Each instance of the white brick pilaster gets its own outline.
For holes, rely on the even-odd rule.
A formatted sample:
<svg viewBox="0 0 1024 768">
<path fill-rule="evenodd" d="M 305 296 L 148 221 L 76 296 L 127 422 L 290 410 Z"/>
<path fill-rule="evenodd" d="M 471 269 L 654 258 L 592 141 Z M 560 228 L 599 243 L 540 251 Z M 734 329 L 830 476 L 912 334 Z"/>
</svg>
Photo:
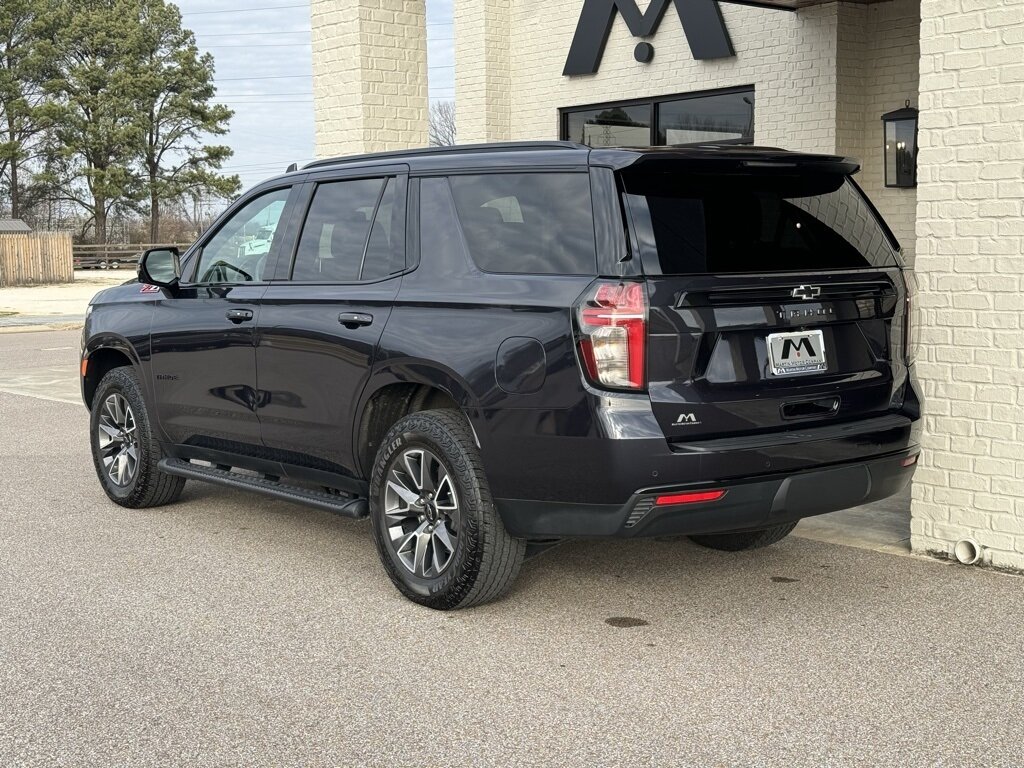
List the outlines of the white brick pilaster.
<svg viewBox="0 0 1024 768">
<path fill-rule="evenodd" d="M 460 143 L 507 141 L 511 138 L 511 71 L 510 67 L 511 15 L 511 0 L 455 0 L 454 15 L 456 46 L 456 62 L 455 77 L 457 124 Z"/>
<path fill-rule="evenodd" d="M 921 0 L 920 137 L 916 270 L 920 279 L 923 347 L 919 370 L 927 398 L 923 458 L 915 481 L 912 511 L 912 545 L 915 551 L 948 555 L 957 539 L 972 537 L 984 547 L 987 564 L 1024 571 L 1024 279 L 1024 0 L 1005 0 L 998 4 L 973 1 Z"/>
<path fill-rule="evenodd" d="M 319 157 L 427 146 L 427 56 L 424 0 L 312 0 L 311 10 L 316 139 L 316 152 Z"/>
</svg>

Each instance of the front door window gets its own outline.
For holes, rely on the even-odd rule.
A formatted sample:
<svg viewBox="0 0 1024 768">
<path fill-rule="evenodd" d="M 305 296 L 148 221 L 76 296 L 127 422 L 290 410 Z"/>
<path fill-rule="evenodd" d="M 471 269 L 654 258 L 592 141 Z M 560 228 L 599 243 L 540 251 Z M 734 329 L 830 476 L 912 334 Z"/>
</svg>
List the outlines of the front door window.
<svg viewBox="0 0 1024 768">
<path fill-rule="evenodd" d="M 203 247 L 195 277 L 196 283 L 211 284 L 257 282 L 267 279 L 273 266 L 268 261 L 275 241 L 279 234 L 282 215 L 290 192 L 290 187 L 269 192 L 252 200 L 237 211 L 207 242 Z"/>
</svg>

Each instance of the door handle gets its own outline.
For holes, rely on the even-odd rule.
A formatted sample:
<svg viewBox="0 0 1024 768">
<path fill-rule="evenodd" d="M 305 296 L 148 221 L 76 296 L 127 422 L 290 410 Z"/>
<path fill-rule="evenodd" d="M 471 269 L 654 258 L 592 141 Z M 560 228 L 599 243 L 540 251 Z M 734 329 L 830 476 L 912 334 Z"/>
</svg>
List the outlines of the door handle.
<svg viewBox="0 0 1024 768">
<path fill-rule="evenodd" d="M 239 324 L 253 319 L 253 311 L 246 309 L 231 309 L 226 312 L 226 316 L 232 323 Z"/>
<path fill-rule="evenodd" d="M 373 319 L 373 315 L 365 313 L 340 313 L 338 317 L 339 323 L 350 329 L 354 329 L 358 327 L 371 325 Z"/>
</svg>

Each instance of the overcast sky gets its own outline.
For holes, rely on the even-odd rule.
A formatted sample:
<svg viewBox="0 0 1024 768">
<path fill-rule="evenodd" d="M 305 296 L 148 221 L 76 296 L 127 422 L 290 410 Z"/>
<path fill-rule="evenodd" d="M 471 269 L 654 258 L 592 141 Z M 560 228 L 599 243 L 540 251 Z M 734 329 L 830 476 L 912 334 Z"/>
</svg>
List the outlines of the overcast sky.
<svg viewBox="0 0 1024 768">
<path fill-rule="evenodd" d="M 200 49 L 215 55 L 218 100 L 236 111 L 227 136 L 214 139 L 231 147 L 235 153 L 225 166 L 225 172 L 240 175 L 244 189 L 282 171 L 292 162 L 302 164 L 313 159 L 314 141 L 309 2 L 287 0 L 178 0 L 185 26 L 195 32 Z M 426 0 L 428 32 L 428 55 L 430 95 L 433 100 L 454 98 L 452 0 Z"/>
</svg>

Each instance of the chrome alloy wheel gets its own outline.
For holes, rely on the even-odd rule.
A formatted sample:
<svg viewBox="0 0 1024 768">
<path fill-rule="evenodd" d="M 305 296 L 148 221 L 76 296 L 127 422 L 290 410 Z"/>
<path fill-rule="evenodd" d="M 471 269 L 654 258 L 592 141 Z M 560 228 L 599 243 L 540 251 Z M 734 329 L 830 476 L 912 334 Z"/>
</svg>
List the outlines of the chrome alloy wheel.
<svg viewBox="0 0 1024 768">
<path fill-rule="evenodd" d="M 98 424 L 97 433 L 98 444 L 104 470 L 111 481 L 122 488 L 131 482 L 137 471 L 139 460 L 139 448 L 135 417 L 127 400 L 120 393 L 113 393 L 106 398 L 103 404 Z"/>
<path fill-rule="evenodd" d="M 440 460 L 430 451 L 419 448 L 409 448 L 394 460 L 388 473 L 384 496 L 384 522 L 393 552 L 408 571 L 418 578 L 432 579 L 443 573 L 453 560 L 458 539 L 461 518 L 456 490 L 452 478 Z"/>
</svg>

